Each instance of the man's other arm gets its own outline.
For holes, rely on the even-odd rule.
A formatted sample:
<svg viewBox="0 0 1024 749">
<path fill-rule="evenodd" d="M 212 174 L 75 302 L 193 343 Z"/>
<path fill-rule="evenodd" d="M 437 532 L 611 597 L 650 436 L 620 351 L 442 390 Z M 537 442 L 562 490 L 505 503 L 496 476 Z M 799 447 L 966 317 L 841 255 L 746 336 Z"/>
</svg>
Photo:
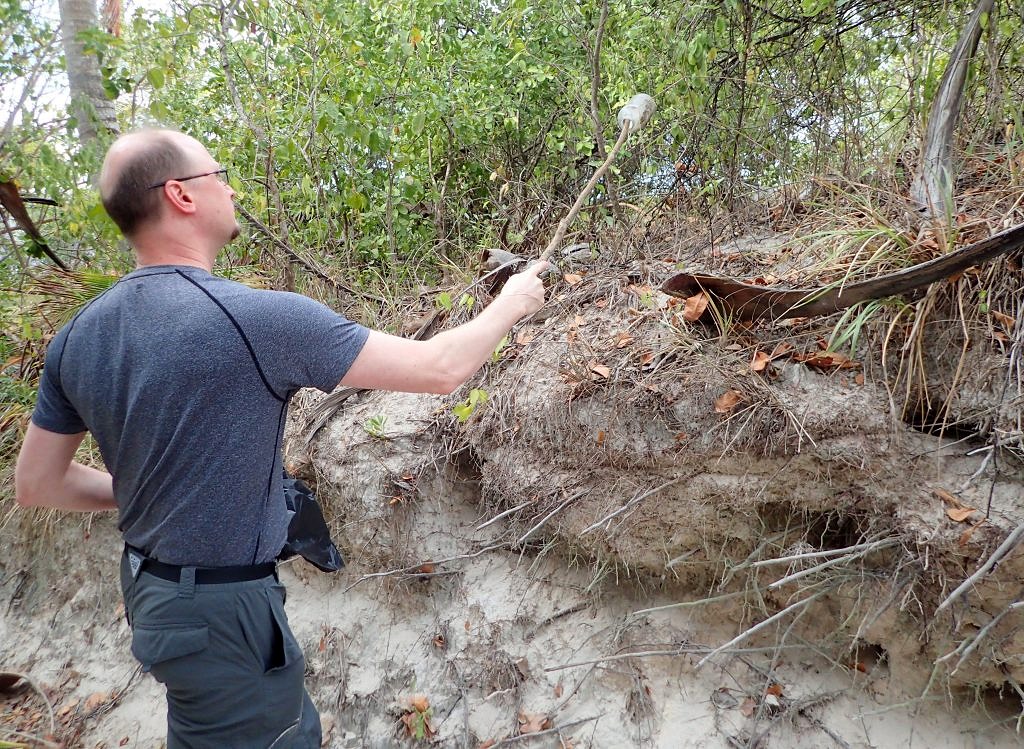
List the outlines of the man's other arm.
<svg viewBox="0 0 1024 749">
<path fill-rule="evenodd" d="M 111 474 L 77 463 L 73 459 L 85 433 L 63 434 L 51 432 L 30 422 L 16 465 L 15 482 L 17 502 L 23 506 L 37 506 L 88 512 L 118 509 L 113 494 Z"/>
<path fill-rule="evenodd" d="M 372 331 L 359 354 L 341 381 L 342 385 L 362 388 L 408 392 L 452 393 L 479 369 L 516 322 L 541 308 L 544 302 L 544 289 L 538 275 L 548 267 L 547 262 L 540 262 L 511 277 L 497 298 L 472 320 L 458 327 L 441 333 L 425 341 L 412 340 Z"/>
</svg>

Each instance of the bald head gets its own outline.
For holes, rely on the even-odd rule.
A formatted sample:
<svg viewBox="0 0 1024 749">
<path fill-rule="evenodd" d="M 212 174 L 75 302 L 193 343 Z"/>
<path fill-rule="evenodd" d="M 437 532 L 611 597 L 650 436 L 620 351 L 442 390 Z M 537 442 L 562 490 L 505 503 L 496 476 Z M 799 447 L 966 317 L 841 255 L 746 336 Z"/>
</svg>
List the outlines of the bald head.
<svg viewBox="0 0 1024 749">
<path fill-rule="evenodd" d="M 131 237 L 142 225 L 159 218 L 162 208 L 160 191 L 150 186 L 179 176 L 188 170 L 196 147 L 203 148 L 197 141 L 177 131 L 157 129 L 129 133 L 117 139 L 107 152 L 99 178 L 99 189 L 104 208 L 126 237 Z"/>
</svg>

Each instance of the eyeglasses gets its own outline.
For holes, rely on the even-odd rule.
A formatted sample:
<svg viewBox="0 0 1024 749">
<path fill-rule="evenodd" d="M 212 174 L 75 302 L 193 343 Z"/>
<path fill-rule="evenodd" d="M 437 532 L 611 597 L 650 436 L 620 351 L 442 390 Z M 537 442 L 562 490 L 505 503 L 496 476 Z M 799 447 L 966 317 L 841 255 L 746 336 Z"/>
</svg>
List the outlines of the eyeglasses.
<svg viewBox="0 0 1024 749">
<path fill-rule="evenodd" d="M 228 183 L 228 171 L 225 167 L 221 169 L 205 173 L 179 178 L 171 178 L 162 182 L 150 186 L 146 189 L 153 189 L 161 187 L 165 185 L 170 181 L 178 181 L 178 182 L 191 180 L 213 175 L 223 175 L 223 182 Z"/>
</svg>

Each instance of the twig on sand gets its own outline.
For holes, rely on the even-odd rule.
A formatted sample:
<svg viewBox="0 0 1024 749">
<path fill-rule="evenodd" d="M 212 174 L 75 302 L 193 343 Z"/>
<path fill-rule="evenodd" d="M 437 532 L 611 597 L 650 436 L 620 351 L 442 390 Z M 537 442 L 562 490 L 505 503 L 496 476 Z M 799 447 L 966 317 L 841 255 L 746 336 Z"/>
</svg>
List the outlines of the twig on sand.
<svg viewBox="0 0 1024 749">
<path fill-rule="evenodd" d="M 491 746 L 491 749 L 497 749 L 498 747 L 507 746 L 512 744 L 561 732 L 579 725 L 600 719 L 604 713 L 590 717 L 572 721 L 547 729 L 539 731 L 506 738 L 499 741 Z"/>
<path fill-rule="evenodd" d="M 746 630 L 728 642 L 716 648 L 707 654 L 695 665 L 699 670 L 708 660 L 738 644 L 757 632 L 782 619 L 789 614 L 807 606 L 830 591 L 830 590 L 826 588 L 804 599 L 799 600 L 760 623 Z"/>
<path fill-rule="evenodd" d="M 1007 537 L 1003 542 L 983 564 L 951 593 L 936 609 L 936 614 L 940 613 L 971 588 L 1000 562 L 1024 537 L 1024 523 L 1020 523 Z"/>
<path fill-rule="evenodd" d="M 415 572 L 422 569 L 426 564 L 437 565 L 453 561 L 476 558 L 488 552 L 507 547 L 507 545 L 499 543 L 486 546 L 474 552 L 435 560 L 429 560 L 405 567 L 381 572 L 365 574 L 344 589 L 346 593 L 361 583 L 371 579 Z M 425 576 L 431 573 L 419 573 Z"/>
<path fill-rule="evenodd" d="M 895 545 L 896 541 L 891 538 L 871 544 L 863 545 L 862 549 L 794 573 L 775 581 L 768 586 L 767 590 L 775 590 L 788 584 L 826 569 L 848 563 L 865 556 L 875 550 Z"/>
<path fill-rule="evenodd" d="M 829 557 L 850 554 L 855 554 L 859 552 L 867 553 L 874 550 L 896 544 L 897 539 L 887 538 L 876 541 L 862 543 L 842 548 L 796 554 L 757 561 L 749 566 L 756 568 L 816 558 Z"/>
<path fill-rule="evenodd" d="M 576 613 L 587 608 L 591 603 L 587 601 L 583 601 L 554 613 L 535 625 L 527 634 L 528 639 L 534 637 L 541 629 L 563 617 Z"/>
<path fill-rule="evenodd" d="M 2 675 L 9 678 L 9 683 L 14 685 L 23 680 L 34 692 L 40 696 L 47 708 L 50 725 L 50 735 L 55 734 L 56 730 L 56 721 L 53 707 L 48 697 L 38 684 L 35 683 L 28 675 L 18 672 L 3 672 Z"/>
<path fill-rule="evenodd" d="M 475 530 L 479 531 L 505 517 L 525 508 L 535 501 L 531 499 L 501 513 L 477 526 Z"/>
<path fill-rule="evenodd" d="M 548 667 L 543 670 L 546 672 L 552 672 L 587 665 L 593 665 L 636 658 L 660 656 L 676 656 L 688 654 L 706 653 L 711 649 L 707 646 L 681 646 L 678 648 L 672 649 L 641 651 L 634 651 L 612 655 L 590 660 L 574 662 L 557 666 Z"/>
<path fill-rule="evenodd" d="M 519 546 L 525 542 L 530 536 L 542 527 L 549 520 L 573 501 L 587 494 L 590 490 L 582 490 L 572 495 L 567 498 L 541 520 L 515 541 L 512 545 L 514 547 Z"/>
<path fill-rule="evenodd" d="M 654 488 L 640 494 L 631 499 L 624 505 L 581 531 L 579 535 L 582 536 L 609 522 L 616 517 L 624 513 L 641 502 L 645 499 L 659 492 L 680 481 L 684 477 L 680 476 L 672 479 Z"/>
<path fill-rule="evenodd" d="M 630 619 L 644 615 L 667 610 L 673 609 L 694 607 L 702 605 L 715 603 L 734 599 L 746 595 L 746 591 L 738 591 L 712 597 L 689 601 L 683 601 L 650 608 L 633 611 L 628 616 Z"/>
<path fill-rule="evenodd" d="M 1024 606 L 1024 601 L 1019 600 L 1010 604 L 994 617 L 972 637 L 967 638 L 954 650 L 938 659 L 936 663 L 946 663 L 955 656 L 960 656 L 950 675 L 955 674 L 969 656 L 975 651 L 982 641 L 1001 620 L 1012 611 Z"/>
</svg>

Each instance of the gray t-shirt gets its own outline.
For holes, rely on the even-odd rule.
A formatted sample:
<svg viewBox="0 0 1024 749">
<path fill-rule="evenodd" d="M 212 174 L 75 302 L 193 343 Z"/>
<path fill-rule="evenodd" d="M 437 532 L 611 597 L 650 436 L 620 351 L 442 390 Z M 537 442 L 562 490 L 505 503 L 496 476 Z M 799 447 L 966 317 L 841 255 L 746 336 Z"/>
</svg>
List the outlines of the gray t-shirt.
<svg viewBox="0 0 1024 749">
<path fill-rule="evenodd" d="M 126 542 L 164 563 L 200 566 L 246 565 L 274 560 L 286 540 L 288 516 L 283 497 L 281 444 L 289 399 L 298 388 L 312 386 L 328 392 L 338 384 L 360 351 L 370 331 L 306 297 L 286 292 L 258 291 L 189 266 L 150 266 L 133 271 L 92 302 L 59 331 L 48 347 L 33 422 L 47 431 L 69 434 L 90 430 L 111 473 L 119 512 L 119 526 Z"/>
</svg>

